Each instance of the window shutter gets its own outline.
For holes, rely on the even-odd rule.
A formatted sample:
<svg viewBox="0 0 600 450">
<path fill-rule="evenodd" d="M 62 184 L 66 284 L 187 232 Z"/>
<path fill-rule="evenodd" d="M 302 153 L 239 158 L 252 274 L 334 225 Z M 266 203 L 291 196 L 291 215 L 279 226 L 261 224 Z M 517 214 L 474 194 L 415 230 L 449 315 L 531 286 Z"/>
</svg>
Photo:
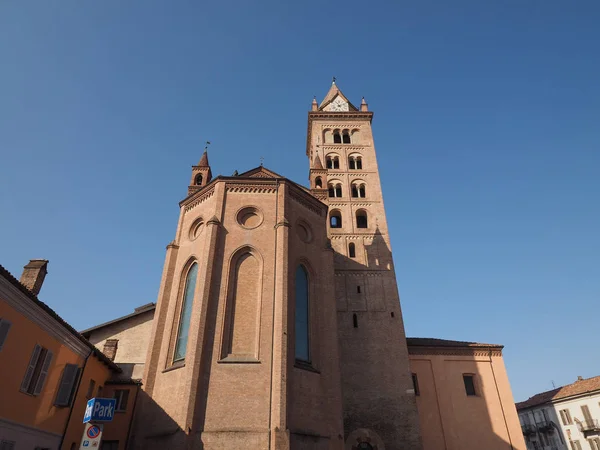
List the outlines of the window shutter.
<svg viewBox="0 0 600 450">
<path fill-rule="evenodd" d="M 48 350 L 45 359 L 43 363 L 42 369 L 36 384 L 33 394 L 38 395 L 41 393 L 51 362 L 53 354 L 50 350 Z"/>
<path fill-rule="evenodd" d="M 8 321 L 5 319 L 0 319 L 0 352 L 5 342 L 10 328 L 12 324 Z"/>
<path fill-rule="evenodd" d="M 21 392 L 27 392 L 27 389 L 31 381 L 39 355 L 41 351 L 41 346 L 36 344 L 33 351 L 28 367 L 20 388 Z"/>
<path fill-rule="evenodd" d="M 67 364 L 63 372 L 60 383 L 55 403 L 56 406 L 69 406 L 71 399 L 74 387 L 78 377 L 79 369 L 77 365 L 73 364 Z"/>
</svg>

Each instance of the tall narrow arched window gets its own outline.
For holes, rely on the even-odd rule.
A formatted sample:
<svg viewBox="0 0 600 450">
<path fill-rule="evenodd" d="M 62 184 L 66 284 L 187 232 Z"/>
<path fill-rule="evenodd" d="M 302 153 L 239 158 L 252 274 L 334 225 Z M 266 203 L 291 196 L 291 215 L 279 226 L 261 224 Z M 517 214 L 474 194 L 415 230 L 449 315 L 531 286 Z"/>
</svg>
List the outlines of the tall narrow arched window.
<svg viewBox="0 0 600 450">
<path fill-rule="evenodd" d="M 351 170 L 355 170 L 356 168 L 356 159 L 352 156 L 348 158 L 348 163 L 350 171 Z"/>
<path fill-rule="evenodd" d="M 173 360 L 176 361 L 181 360 L 185 358 L 189 331 L 190 321 L 193 304 L 194 293 L 196 284 L 198 269 L 197 263 L 193 263 L 187 274 L 183 296 L 180 316 Z"/>
<path fill-rule="evenodd" d="M 201 185 L 203 180 L 203 178 L 202 174 L 198 174 L 195 179 L 195 185 Z"/>
<path fill-rule="evenodd" d="M 333 135 L 333 142 L 336 143 L 342 143 L 342 139 L 339 130 L 334 130 Z"/>
<path fill-rule="evenodd" d="M 351 258 L 355 258 L 356 256 L 355 244 L 354 243 L 350 243 L 348 248 L 349 250 L 349 257 Z"/>
<path fill-rule="evenodd" d="M 357 158 L 356 156 L 356 168 L 357 170 L 361 170 L 362 168 L 362 157 L 358 156 Z"/>
<path fill-rule="evenodd" d="M 360 210 L 356 212 L 356 224 L 357 228 L 368 228 L 367 214 L 365 210 Z"/>
<path fill-rule="evenodd" d="M 358 190 L 358 186 L 356 184 L 352 184 L 351 189 L 351 196 L 354 198 L 359 197 Z"/>
<path fill-rule="evenodd" d="M 315 182 L 315 187 L 318 188 L 322 188 L 322 181 L 321 177 L 316 177 Z"/>
<path fill-rule="evenodd" d="M 341 213 L 337 210 L 335 210 L 330 213 L 330 227 L 333 228 L 341 228 L 342 226 L 342 220 Z"/>
<path fill-rule="evenodd" d="M 359 197 L 364 198 L 366 197 L 366 189 L 364 184 L 361 184 L 359 188 Z"/>
<path fill-rule="evenodd" d="M 346 144 L 350 144 L 350 135 L 348 130 L 343 130 L 342 139 L 342 143 Z"/>
<path fill-rule="evenodd" d="M 295 359 L 303 361 L 310 362 L 310 350 L 309 333 L 310 329 L 309 320 L 309 284 L 308 275 L 305 268 L 301 265 L 296 268 L 295 279 Z"/>
</svg>

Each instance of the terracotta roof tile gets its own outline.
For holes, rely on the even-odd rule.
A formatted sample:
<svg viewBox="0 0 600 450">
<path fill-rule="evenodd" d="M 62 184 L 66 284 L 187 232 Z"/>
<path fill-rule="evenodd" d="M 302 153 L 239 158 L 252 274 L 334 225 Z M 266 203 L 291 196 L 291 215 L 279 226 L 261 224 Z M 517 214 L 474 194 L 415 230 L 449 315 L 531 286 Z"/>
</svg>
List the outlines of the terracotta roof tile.
<svg viewBox="0 0 600 450">
<path fill-rule="evenodd" d="M 517 410 L 528 408 L 546 403 L 563 399 L 591 392 L 600 390 L 600 376 L 579 380 L 571 384 L 537 394 L 522 402 L 516 403 Z"/>
</svg>

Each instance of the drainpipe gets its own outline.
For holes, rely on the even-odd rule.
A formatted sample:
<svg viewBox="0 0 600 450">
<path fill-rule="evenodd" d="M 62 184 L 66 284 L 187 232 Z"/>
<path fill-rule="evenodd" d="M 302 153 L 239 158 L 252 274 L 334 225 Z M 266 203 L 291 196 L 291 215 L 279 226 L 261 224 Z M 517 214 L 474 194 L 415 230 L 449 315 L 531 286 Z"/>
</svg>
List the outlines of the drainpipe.
<svg viewBox="0 0 600 450">
<path fill-rule="evenodd" d="M 72 402 L 67 420 L 65 427 L 58 449 L 61 450 L 64 442 L 65 438 L 70 422 L 74 407 L 73 404 L 75 401 L 79 392 L 80 387 L 88 360 L 92 353 L 91 349 L 84 361 L 84 363 L 81 374 L 77 382 L 77 386 L 75 392 L 73 396 Z"/>
</svg>

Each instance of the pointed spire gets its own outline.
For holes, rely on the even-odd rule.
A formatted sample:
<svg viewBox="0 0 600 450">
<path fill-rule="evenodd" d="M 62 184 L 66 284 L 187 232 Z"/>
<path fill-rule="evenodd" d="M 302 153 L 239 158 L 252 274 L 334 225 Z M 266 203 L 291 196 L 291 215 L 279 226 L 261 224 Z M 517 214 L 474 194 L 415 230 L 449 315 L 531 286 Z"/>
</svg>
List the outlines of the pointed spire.
<svg viewBox="0 0 600 450">
<path fill-rule="evenodd" d="M 207 150 L 205 149 L 199 162 L 197 166 L 200 167 L 209 167 L 208 157 L 207 154 Z"/>
<path fill-rule="evenodd" d="M 316 98 L 316 96 L 314 96 L 311 107 L 312 112 L 313 111 L 317 111 L 318 109 L 318 104 Z"/>
<path fill-rule="evenodd" d="M 323 100 L 319 106 L 319 110 L 322 110 L 338 96 L 343 100 L 348 103 L 350 111 L 356 111 L 358 110 L 348 99 L 341 91 L 338 87 L 336 83 L 336 79 L 334 76 L 332 82 L 330 89 Z"/>
<path fill-rule="evenodd" d="M 368 104 L 366 102 L 364 97 L 362 97 L 360 108 L 360 111 L 368 111 Z"/>
<path fill-rule="evenodd" d="M 313 168 L 318 170 L 323 169 L 323 166 L 318 154 L 317 155 L 314 162 Z"/>
</svg>

